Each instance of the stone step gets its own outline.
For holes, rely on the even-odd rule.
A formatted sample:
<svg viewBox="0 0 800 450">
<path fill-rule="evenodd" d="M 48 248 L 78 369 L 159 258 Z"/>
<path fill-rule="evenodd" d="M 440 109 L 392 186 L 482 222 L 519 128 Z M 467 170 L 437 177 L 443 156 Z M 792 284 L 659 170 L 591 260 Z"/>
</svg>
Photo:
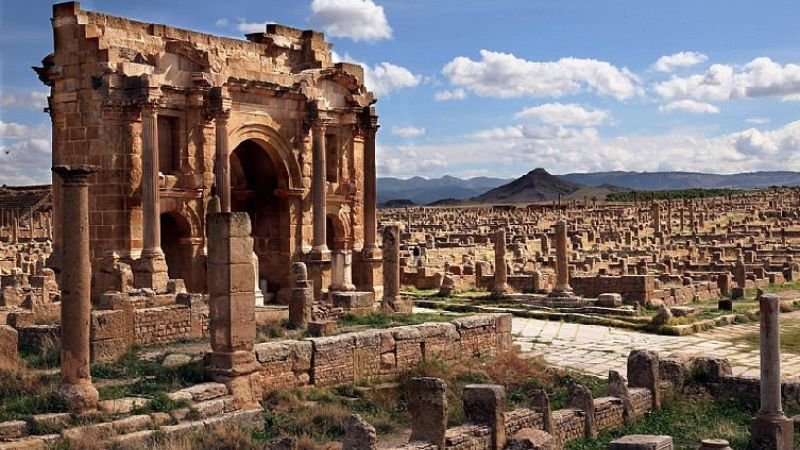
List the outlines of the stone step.
<svg viewBox="0 0 800 450">
<path fill-rule="evenodd" d="M 192 402 L 200 402 L 218 398 L 228 394 L 227 388 L 223 383 L 208 382 L 199 384 L 168 394 L 169 398 L 174 401 L 185 400 Z"/>
</svg>

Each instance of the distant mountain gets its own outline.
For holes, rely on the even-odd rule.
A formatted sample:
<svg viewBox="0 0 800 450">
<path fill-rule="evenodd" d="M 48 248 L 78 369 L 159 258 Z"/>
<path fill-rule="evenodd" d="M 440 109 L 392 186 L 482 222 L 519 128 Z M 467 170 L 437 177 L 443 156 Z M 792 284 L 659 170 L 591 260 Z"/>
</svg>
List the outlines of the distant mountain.
<svg viewBox="0 0 800 450">
<path fill-rule="evenodd" d="M 480 203 L 513 202 L 525 202 L 548 201 L 558 198 L 559 194 L 566 196 L 576 192 L 583 188 L 582 184 L 572 182 L 550 174 L 544 168 L 538 168 L 519 178 L 508 183 L 490 190 L 472 199 Z"/>
<path fill-rule="evenodd" d="M 791 186 L 800 185 L 800 172 L 779 171 L 769 172 L 754 172 L 725 175 L 690 172 L 634 172 L 616 171 L 614 172 L 579 173 L 564 174 L 558 177 L 568 181 L 589 186 L 600 186 L 605 184 L 640 190 L 663 190 L 701 188 L 762 188 L 776 185 L 781 186 Z"/>
<path fill-rule="evenodd" d="M 406 180 L 397 178 L 387 177 L 377 179 L 377 191 L 378 203 L 382 204 L 390 200 L 401 199 L 406 199 L 418 204 L 428 204 L 443 199 L 453 199 L 458 200 L 467 199 L 479 195 L 488 190 L 508 182 L 508 179 L 484 177 L 476 177 L 468 179 L 462 179 L 450 176 L 433 179 L 428 179 L 417 176 Z"/>
</svg>

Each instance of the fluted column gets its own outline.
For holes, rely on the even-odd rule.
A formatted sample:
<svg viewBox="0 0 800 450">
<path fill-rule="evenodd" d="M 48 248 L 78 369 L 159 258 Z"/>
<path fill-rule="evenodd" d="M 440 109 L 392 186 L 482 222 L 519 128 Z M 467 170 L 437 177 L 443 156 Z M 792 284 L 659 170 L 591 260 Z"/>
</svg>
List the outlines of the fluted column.
<svg viewBox="0 0 800 450">
<path fill-rule="evenodd" d="M 58 391 L 60 396 L 65 400 L 70 411 L 80 413 L 97 409 L 98 391 L 92 386 L 90 368 L 91 269 L 89 243 L 90 239 L 89 226 L 88 187 L 90 175 L 100 169 L 95 166 L 57 166 L 52 168 L 62 181 L 62 219 L 64 238 L 62 243 L 63 255 L 63 265 L 61 279 L 61 367 L 62 383 Z"/>
<path fill-rule="evenodd" d="M 221 110 L 215 116 L 216 149 L 215 156 L 216 160 L 215 165 L 215 177 L 217 192 L 220 199 L 221 212 L 231 212 L 231 190 L 230 167 L 230 157 L 228 135 L 228 122 L 230 114 L 230 110 Z"/>
<path fill-rule="evenodd" d="M 318 118 L 312 124 L 312 152 L 313 168 L 312 181 L 313 213 L 313 243 L 312 252 L 315 257 L 321 258 L 330 254 L 326 242 L 326 192 L 327 188 L 326 179 L 326 154 L 325 133 L 327 122 Z"/>
<path fill-rule="evenodd" d="M 364 246 L 365 252 L 371 252 L 377 249 L 376 237 L 377 227 L 376 211 L 377 207 L 376 164 L 376 135 L 378 128 L 376 115 L 369 114 L 369 122 L 365 124 L 364 137 Z"/>
<path fill-rule="evenodd" d="M 159 292 L 165 291 L 169 277 L 167 271 L 167 266 L 161 246 L 160 237 L 159 169 L 157 113 L 157 104 L 154 102 L 143 105 L 142 112 L 142 210 L 143 250 L 135 270 L 135 283 L 137 288 L 149 288 Z"/>
<path fill-rule="evenodd" d="M 142 172 L 143 242 L 143 256 L 159 255 L 163 254 L 160 243 L 159 167 L 157 113 L 157 106 L 148 103 L 142 110 Z"/>
<path fill-rule="evenodd" d="M 559 220 L 555 225 L 556 267 L 556 285 L 552 294 L 558 296 L 567 296 L 571 294 L 572 290 L 569 284 L 568 245 L 567 226 L 565 220 Z"/>
</svg>

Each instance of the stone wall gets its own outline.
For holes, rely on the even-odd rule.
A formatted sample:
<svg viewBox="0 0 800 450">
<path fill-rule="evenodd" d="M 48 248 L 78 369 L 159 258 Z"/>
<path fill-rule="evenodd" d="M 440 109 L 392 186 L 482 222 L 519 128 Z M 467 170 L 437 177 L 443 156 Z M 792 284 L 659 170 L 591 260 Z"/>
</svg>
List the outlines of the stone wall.
<svg viewBox="0 0 800 450">
<path fill-rule="evenodd" d="M 365 380 L 394 377 L 427 358 L 437 358 L 447 361 L 455 361 L 464 358 L 492 355 L 512 348 L 511 327 L 511 316 L 507 314 L 482 314 L 458 319 L 448 323 L 430 323 L 379 330 L 372 330 L 327 337 L 269 342 L 256 345 L 254 350 L 258 361 L 261 366 L 260 381 L 264 387 L 327 386 Z"/>
</svg>

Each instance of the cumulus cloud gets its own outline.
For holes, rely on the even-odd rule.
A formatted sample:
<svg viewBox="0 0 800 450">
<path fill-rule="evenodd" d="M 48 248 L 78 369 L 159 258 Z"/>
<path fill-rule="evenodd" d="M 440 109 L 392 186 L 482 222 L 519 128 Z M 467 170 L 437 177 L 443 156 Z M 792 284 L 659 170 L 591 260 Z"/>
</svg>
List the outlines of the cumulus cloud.
<svg viewBox="0 0 800 450">
<path fill-rule="evenodd" d="M 388 94 L 393 91 L 406 88 L 416 87 L 424 80 L 423 76 L 415 74 L 403 67 L 388 62 L 384 62 L 371 66 L 352 57 L 349 54 L 341 55 L 334 51 L 331 58 L 335 62 L 348 62 L 361 65 L 364 70 L 365 86 L 377 96 L 383 96 Z"/>
<path fill-rule="evenodd" d="M 391 38 L 392 32 L 382 6 L 377 5 L 371 0 L 313 0 L 311 4 L 311 13 L 310 21 L 314 26 L 321 29 L 329 36 L 347 38 L 357 41 L 373 41 Z"/>
<path fill-rule="evenodd" d="M 745 119 L 745 122 L 752 124 L 761 125 L 766 124 L 770 122 L 770 119 L 765 117 L 752 117 L 754 118 L 749 118 Z"/>
<path fill-rule="evenodd" d="M 481 59 L 476 61 L 464 56 L 457 57 L 445 65 L 442 72 L 449 80 L 451 84 L 471 91 L 477 95 L 503 98 L 526 97 L 557 97 L 589 90 L 604 96 L 610 96 L 620 100 L 625 100 L 643 93 L 638 77 L 626 68 L 618 68 L 607 62 L 592 59 L 566 58 L 550 62 L 531 61 L 519 58 L 512 54 L 480 50 Z"/>
<path fill-rule="evenodd" d="M 28 108 L 37 109 L 47 107 L 47 98 L 49 93 L 45 91 L 29 91 L 31 92 L 18 93 L 0 92 L 0 107 L 13 108 Z"/>
<path fill-rule="evenodd" d="M 0 176 L 1 184 L 16 185 L 42 184 L 50 182 L 51 152 L 50 126 L 46 123 L 31 125 L 12 123 L 0 122 Z"/>
<path fill-rule="evenodd" d="M 448 161 L 436 152 L 418 151 L 416 148 L 407 146 L 391 147 L 387 147 L 380 145 L 377 148 L 377 171 L 382 176 L 390 176 L 409 177 L 431 173 L 448 168 Z"/>
<path fill-rule="evenodd" d="M 221 18 L 215 21 L 215 26 L 220 28 L 224 28 L 228 26 L 229 24 L 229 20 L 226 18 Z"/>
<path fill-rule="evenodd" d="M 661 57 L 653 64 L 652 68 L 657 71 L 669 73 L 675 71 L 677 68 L 688 67 L 706 62 L 708 58 L 705 54 L 689 51 L 691 52 L 681 52 L 670 55 L 666 55 Z"/>
<path fill-rule="evenodd" d="M 548 103 L 524 109 L 514 116 L 518 119 L 534 119 L 549 125 L 572 126 L 589 127 L 598 125 L 606 121 L 610 116 L 609 111 L 598 109 L 587 109 L 577 104 Z"/>
<path fill-rule="evenodd" d="M 438 101 L 461 100 L 466 98 L 466 92 L 462 89 L 458 89 L 439 91 L 435 93 L 434 98 L 437 102 Z"/>
<path fill-rule="evenodd" d="M 672 112 L 677 110 L 700 114 L 717 114 L 721 111 L 718 107 L 711 104 L 690 100 L 680 100 L 663 105 L 659 107 L 659 111 L 664 112 Z"/>
<path fill-rule="evenodd" d="M 800 95 L 800 65 L 790 64 L 782 65 L 766 57 L 759 57 L 740 67 L 735 67 L 723 64 L 714 64 L 706 72 L 685 77 L 673 77 L 669 80 L 654 85 L 654 91 L 664 99 L 670 101 L 680 100 L 715 101 L 721 101 L 738 98 L 750 98 L 774 96 L 784 98 Z"/>
<path fill-rule="evenodd" d="M 402 137 L 407 138 L 417 137 L 422 136 L 426 134 L 426 129 L 422 127 L 415 127 L 413 126 L 399 127 L 396 126 L 391 128 L 391 134 Z"/>
</svg>

